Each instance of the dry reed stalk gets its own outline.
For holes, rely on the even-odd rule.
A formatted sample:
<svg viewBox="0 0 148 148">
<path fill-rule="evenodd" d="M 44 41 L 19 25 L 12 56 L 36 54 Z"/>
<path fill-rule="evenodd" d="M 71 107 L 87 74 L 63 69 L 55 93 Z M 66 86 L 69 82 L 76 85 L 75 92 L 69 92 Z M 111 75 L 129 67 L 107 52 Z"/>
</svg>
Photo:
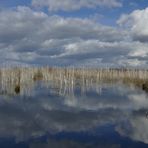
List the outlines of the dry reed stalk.
<svg viewBox="0 0 148 148">
<path fill-rule="evenodd" d="M 139 86 L 143 86 L 144 83 L 147 88 L 148 78 L 148 70 L 130 69 L 100 69 L 80 68 L 55 68 L 43 67 L 37 68 L 34 67 L 30 68 L 4 68 L 0 69 L 0 85 L 1 91 L 6 92 L 11 92 L 11 93 L 15 90 L 19 90 L 20 88 L 20 93 L 24 94 L 26 88 L 33 87 L 34 85 L 34 81 L 42 80 L 43 81 L 48 83 L 49 81 L 54 83 L 51 84 L 58 89 L 60 94 L 65 94 L 65 92 L 72 93 L 74 88 L 78 86 L 79 85 L 84 92 L 90 85 L 90 88 L 93 84 L 97 84 L 103 81 L 107 82 L 114 81 L 121 81 L 126 84 L 132 83 L 133 84 Z"/>
</svg>

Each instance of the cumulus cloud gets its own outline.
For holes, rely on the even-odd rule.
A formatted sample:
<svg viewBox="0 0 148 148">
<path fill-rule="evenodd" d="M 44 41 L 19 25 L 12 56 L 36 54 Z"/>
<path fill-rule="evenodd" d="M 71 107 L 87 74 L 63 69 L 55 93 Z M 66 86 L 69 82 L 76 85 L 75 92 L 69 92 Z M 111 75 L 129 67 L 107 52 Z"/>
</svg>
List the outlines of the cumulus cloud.
<svg viewBox="0 0 148 148">
<path fill-rule="evenodd" d="M 145 44 L 138 42 L 117 41 L 111 42 L 102 42 L 98 40 L 88 40 L 86 41 L 82 40 L 78 42 L 74 42 L 66 45 L 65 46 L 64 52 L 58 55 L 52 56 L 52 58 L 58 58 L 75 59 L 80 62 L 84 64 L 93 65 L 96 61 L 96 64 L 94 65 L 105 66 L 107 65 L 112 67 L 112 66 L 116 67 L 117 66 L 135 66 L 135 67 L 143 65 L 144 66 L 148 65 L 146 59 L 148 55 L 147 44 Z M 85 64 L 84 63 L 86 58 L 87 60 Z M 78 66 L 80 64 L 79 62 Z M 91 64 L 90 62 L 91 60 Z"/>
<path fill-rule="evenodd" d="M 142 10 L 136 10 L 129 14 L 125 14 L 121 16 L 121 17 L 118 21 L 118 23 L 119 25 L 128 27 L 131 32 L 133 39 L 136 40 L 143 42 L 148 42 L 148 8 L 146 8 Z"/>
<path fill-rule="evenodd" d="M 142 64 L 145 66 L 147 65 L 148 50 L 148 43 L 144 42 L 137 41 L 133 41 L 130 35 L 126 29 L 119 28 L 102 25 L 95 21 L 88 18 L 70 18 L 72 17 L 65 18 L 61 16 L 53 15 L 47 15 L 46 13 L 39 11 L 35 11 L 27 7 L 22 7 L 20 6 L 15 9 L 11 10 L 4 10 L 0 11 L 0 60 L 1 64 L 8 63 L 8 62 L 13 63 L 49 65 L 68 66 L 110 66 L 138 66 Z"/>
<path fill-rule="evenodd" d="M 47 6 L 49 11 L 59 11 L 57 10 L 69 11 L 78 10 L 82 8 L 94 8 L 102 6 L 109 7 L 121 7 L 122 5 L 122 3 L 118 0 L 92 0 L 94 1 L 90 0 L 32 0 L 32 4 L 33 6 L 37 6 L 42 7 Z"/>
<path fill-rule="evenodd" d="M 95 39 L 96 37 L 98 40 L 107 41 L 122 40 L 123 36 L 122 37 L 123 32 L 119 33 L 116 29 L 98 24 L 88 19 L 72 18 L 65 18 L 58 16 L 49 16 L 42 12 L 36 12 L 27 7 L 17 7 L 17 10 L 5 10 L 0 12 L 0 45 L 1 59 L 1 63 L 7 60 L 14 60 L 15 62 L 21 60 L 21 62 L 33 62 L 38 60 L 43 62 L 47 58 L 50 62 L 50 56 L 58 55 L 64 52 L 66 47 L 75 42 L 79 42 L 83 40 Z"/>
</svg>

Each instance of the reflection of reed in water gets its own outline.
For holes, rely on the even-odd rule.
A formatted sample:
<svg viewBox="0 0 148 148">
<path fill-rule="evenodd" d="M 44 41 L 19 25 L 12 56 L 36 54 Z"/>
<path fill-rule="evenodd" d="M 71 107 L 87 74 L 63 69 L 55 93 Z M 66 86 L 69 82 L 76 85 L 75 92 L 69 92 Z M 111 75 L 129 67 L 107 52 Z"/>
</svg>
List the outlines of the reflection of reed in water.
<svg viewBox="0 0 148 148">
<path fill-rule="evenodd" d="M 31 91 L 34 87 L 35 82 L 40 80 L 44 82 L 44 83 L 47 87 L 51 87 L 57 92 L 61 95 L 72 94 L 75 88 L 79 87 L 80 88 L 82 93 L 95 86 L 97 91 L 100 92 L 100 88 L 101 87 L 97 88 L 99 83 L 106 82 L 113 82 L 120 81 L 126 84 L 131 84 L 145 88 L 145 91 L 148 87 L 148 70 L 126 69 L 103 69 L 71 68 L 55 68 L 43 67 L 41 68 L 2 68 L 0 71 L 0 82 L 1 94 L 18 94 L 22 95 L 31 93 Z"/>
</svg>

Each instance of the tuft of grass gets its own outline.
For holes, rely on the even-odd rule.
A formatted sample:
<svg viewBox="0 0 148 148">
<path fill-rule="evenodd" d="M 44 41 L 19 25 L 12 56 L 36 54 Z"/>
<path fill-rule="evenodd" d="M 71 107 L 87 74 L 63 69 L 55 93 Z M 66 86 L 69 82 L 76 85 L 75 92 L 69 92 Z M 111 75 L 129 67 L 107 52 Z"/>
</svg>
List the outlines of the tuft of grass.
<svg viewBox="0 0 148 148">
<path fill-rule="evenodd" d="M 14 90 L 16 94 L 20 94 L 20 85 L 16 85 Z"/>
</svg>

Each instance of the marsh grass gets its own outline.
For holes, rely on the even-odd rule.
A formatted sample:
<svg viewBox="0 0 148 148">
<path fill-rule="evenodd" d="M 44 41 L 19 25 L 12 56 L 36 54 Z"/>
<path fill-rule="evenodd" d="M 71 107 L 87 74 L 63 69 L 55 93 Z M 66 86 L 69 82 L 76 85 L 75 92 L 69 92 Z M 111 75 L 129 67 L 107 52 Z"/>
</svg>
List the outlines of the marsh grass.
<svg viewBox="0 0 148 148">
<path fill-rule="evenodd" d="M 36 81 L 42 81 L 46 84 L 47 88 L 49 85 L 53 87 L 57 90 L 59 94 L 64 95 L 67 93 L 72 93 L 74 88 L 76 87 L 80 87 L 82 91 L 82 92 L 91 87 L 95 85 L 103 83 L 103 82 L 108 83 L 115 83 L 120 81 L 121 82 L 127 85 L 131 84 L 142 89 L 147 91 L 148 89 L 148 70 L 132 69 L 102 69 L 80 68 L 56 68 L 42 67 L 38 68 L 34 67 L 30 68 L 22 68 L 19 67 L 15 68 L 4 68 L 0 69 L 0 85 L 1 93 L 5 93 L 4 92 L 12 94 L 24 94 L 29 90 L 30 90 L 30 94 L 34 86 Z"/>
</svg>

